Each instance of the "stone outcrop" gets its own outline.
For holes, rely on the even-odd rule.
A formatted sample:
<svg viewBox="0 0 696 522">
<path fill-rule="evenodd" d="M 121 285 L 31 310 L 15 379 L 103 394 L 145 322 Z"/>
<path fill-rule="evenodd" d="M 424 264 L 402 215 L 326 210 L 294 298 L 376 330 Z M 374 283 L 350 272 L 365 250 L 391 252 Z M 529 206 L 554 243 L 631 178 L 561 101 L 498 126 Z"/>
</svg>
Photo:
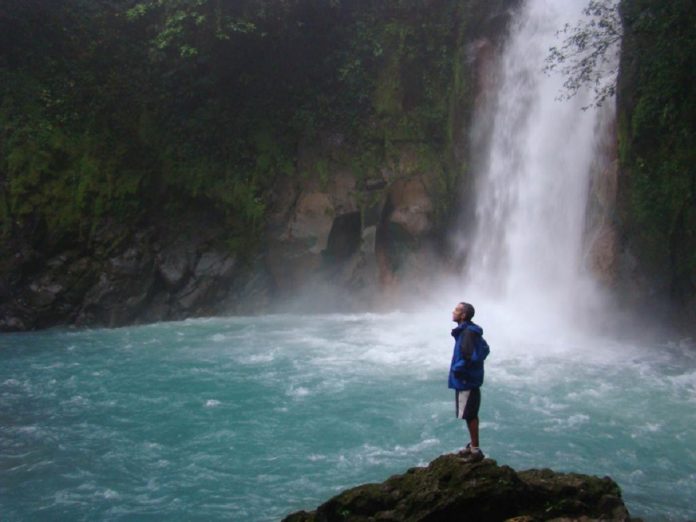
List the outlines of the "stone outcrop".
<svg viewBox="0 0 696 522">
<path fill-rule="evenodd" d="M 588 260 L 590 269 L 604 287 L 611 288 L 616 286 L 618 277 L 620 248 L 615 216 L 618 185 L 619 163 L 616 139 L 615 122 L 612 117 L 609 124 L 600 129 L 599 134 L 601 138 L 598 153 L 593 165 L 588 207 L 586 229 L 588 245 Z"/>
<path fill-rule="evenodd" d="M 315 128 L 308 135 L 289 137 L 298 147 L 279 172 L 264 173 L 274 183 L 264 196 L 266 227 L 251 254 L 228 244 L 230 232 L 222 226 L 224 210 L 195 195 L 174 203 L 174 208 L 185 209 L 180 216 L 155 208 L 133 216 L 129 222 L 96 222 L 61 237 L 45 237 L 39 220 L 34 226 L 22 225 L 0 247 L 0 331 L 27 330 L 61 325 L 116 326 L 207 315 L 267 311 L 293 297 L 307 311 L 344 311 L 352 308 L 373 309 L 407 294 L 411 300 L 449 265 L 446 229 L 458 210 L 461 181 L 467 176 L 469 131 L 474 92 L 486 88 L 486 68 L 516 0 L 475 1 L 440 22 L 447 32 L 424 31 L 421 20 L 399 20 L 405 30 L 387 30 L 379 36 L 385 57 L 374 81 L 374 93 L 356 131 L 344 126 Z M 434 64 L 427 46 L 404 40 L 411 26 L 419 37 L 451 47 L 452 64 L 438 68 L 435 77 L 421 77 Z"/>
<path fill-rule="evenodd" d="M 0 332 L 43 328 L 64 324 L 111 327 L 191 317 L 236 313 L 252 313 L 272 309 L 274 300 L 280 302 L 304 292 L 313 297 L 298 305 L 309 311 L 331 311 L 370 307 L 409 278 L 427 283 L 424 273 L 434 274 L 439 259 L 430 247 L 434 228 L 436 171 L 420 165 L 412 147 L 403 145 L 395 155 L 396 159 L 367 179 L 353 172 L 342 158 L 350 158 L 356 151 L 346 144 L 326 142 L 319 149 L 300 152 L 304 162 L 297 167 L 308 174 L 304 177 L 289 177 L 277 185 L 277 196 L 269 215 L 266 236 L 259 239 L 260 249 L 249 258 L 233 254 L 224 241 L 225 231 L 213 212 L 202 208 L 188 210 L 178 223 L 167 223 L 156 217 L 134 232 L 121 225 L 107 221 L 94 233 L 90 247 L 46 249 L 7 245 L 18 252 L 11 267 L 2 267 L 14 276 L 0 285 Z"/>
<path fill-rule="evenodd" d="M 354 147 L 335 135 L 329 134 L 318 144 L 307 145 L 299 154 L 301 161 L 297 169 L 307 174 L 302 183 L 286 182 L 280 190 L 279 198 L 269 219 L 268 250 L 268 266 L 280 297 L 290 296 L 302 288 L 316 294 L 320 289 L 343 307 L 350 306 L 347 295 L 364 308 L 374 303 L 379 294 L 417 273 L 418 259 L 429 255 L 429 240 L 435 227 L 435 171 L 420 164 L 413 147 L 406 145 L 395 147 L 393 159 L 367 176 L 352 170 L 346 160 L 357 154 Z M 316 305 L 324 309 L 324 301 Z"/>
<path fill-rule="evenodd" d="M 426 467 L 409 469 L 404 475 L 396 475 L 380 484 L 366 484 L 346 491 L 325 502 L 312 512 L 301 511 L 287 516 L 283 522 L 382 521 L 404 522 L 417 521 L 459 522 L 463 520 L 525 522 L 548 521 L 631 521 L 629 514 L 622 500 L 619 486 L 608 477 L 602 478 L 572 473 L 559 473 L 546 469 L 517 472 L 508 466 L 500 466 L 492 459 L 473 464 L 464 463 L 458 456 L 450 454 L 439 457 Z"/>
<path fill-rule="evenodd" d="M 151 225 L 133 234 L 109 222 L 96 233 L 94 243 L 89 251 L 74 249 L 46 256 L 40 252 L 24 248 L 16 259 L 15 277 L 0 288 L 0 332 L 43 328 L 63 324 L 74 324 L 80 326 L 116 326 L 228 313 L 251 313 L 268 305 L 272 283 L 263 263 L 255 259 L 239 259 L 218 239 L 225 236 L 220 227 L 194 213 L 188 213 L 177 226 Z"/>
</svg>

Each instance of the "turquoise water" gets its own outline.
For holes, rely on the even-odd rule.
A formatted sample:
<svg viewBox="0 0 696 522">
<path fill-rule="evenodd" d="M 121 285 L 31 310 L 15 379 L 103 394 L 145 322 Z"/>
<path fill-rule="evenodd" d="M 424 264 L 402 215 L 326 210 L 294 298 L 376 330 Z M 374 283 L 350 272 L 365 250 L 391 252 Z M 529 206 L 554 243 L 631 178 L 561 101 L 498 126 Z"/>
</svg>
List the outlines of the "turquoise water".
<svg viewBox="0 0 696 522">
<path fill-rule="evenodd" d="M 461 421 L 454 419 L 451 393 L 445 386 L 451 347 L 447 309 L 443 316 L 405 314 L 373 315 L 281 316 L 198 320 L 110 330 L 62 331 L 0 335 L 0 518 L 4 520 L 277 520 L 291 511 L 312 508 L 338 491 L 368 481 L 378 481 L 457 449 L 467 441 Z M 621 485 L 630 513 L 648 520 L 683 520 L 696 518 L 696 352 L 688 343 L 645 347 L 608 340 L 529 341 L 521 342 L 492 327 L 487 334 L 491 347 L 481 413 L 483 450 L 495 460 L 518 469 L 541 467 L 611 476 Z"/>
</svg>

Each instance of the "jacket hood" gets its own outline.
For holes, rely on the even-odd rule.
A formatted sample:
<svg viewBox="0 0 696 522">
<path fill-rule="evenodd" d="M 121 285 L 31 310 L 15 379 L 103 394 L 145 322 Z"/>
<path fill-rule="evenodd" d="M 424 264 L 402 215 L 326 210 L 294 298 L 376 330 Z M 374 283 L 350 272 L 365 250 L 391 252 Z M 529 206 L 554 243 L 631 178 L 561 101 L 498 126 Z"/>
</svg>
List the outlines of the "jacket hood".
<svg viewBox="0 0 696 522">
<path fill-rule="evenodd" d="M 468 329 L 469 329 L 480 335 L 483 335 L 483 328 L 476 324 L 472 322 L 468 322 Z"/>
<path fill-rule="evenodd" d="M 483 329 L 478 325 L 474 323 L 469 321 L 465 321 L 456 327 L 451 331 L 451 336 L 456 337 L 463 329 L 468 329 L 479 335 L 483 336 Z"/>
</svg>

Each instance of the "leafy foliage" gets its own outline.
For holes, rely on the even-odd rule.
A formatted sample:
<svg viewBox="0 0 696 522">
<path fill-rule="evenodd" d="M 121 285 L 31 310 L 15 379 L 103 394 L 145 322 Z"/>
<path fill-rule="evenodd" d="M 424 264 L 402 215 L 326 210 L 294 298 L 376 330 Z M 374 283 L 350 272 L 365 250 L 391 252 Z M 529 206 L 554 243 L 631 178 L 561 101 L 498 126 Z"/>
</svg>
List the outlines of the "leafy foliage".
<svg viewBox="0 0 696 522">
<path fill-rule="evenodd" d="M 622 8 L 626 30 L 622 76 L 619 93 L 620 124 L 619 133 L 622 169 L 626 172 L 625 189 L 627 196 L 623 204 L 623 215 L 629 243 L 640 253 L 641 260 L 652 272 L 669 281 L 670 291 L 674 297 L 682 299 L 696 291 L 696 166 L 696 134 L 693 123 L 696 119 L 696 92 L 693 87 L 693 72 L 696 67 L 696 7 L 690 1 L 657 2 L 646 0 L 623 1 Z"/>
<path fill-rule="evenodd" d="M 564 91 L 559 94 L 559 99 L 570 99 L 588 85 L 595 91 L 593 105 L 600 106 L 605 101 L 614 97 L 618 70 L 618 50 L 623 34 L 623 30 L 618 8 L 618 0 L 591 0 L 583 10 L 584 18 L 575 25 L 567 24 L 557 34 L 564 36 L 563 45 L 550 47 L 546 61 L 545 72 L 559 71 L 564 77 Z"/>
<path fill-rule="evenodd" d="M 372 160 L 358 163 L 373 169 L 375 149 L 386 155 L 392 140 L 444 139 L 448 106 L 448 90 L 456 6 L 443 0 L 424 5 L 413 0 L 356 3 L 345 0 L 132 0 L 124 3 L 107 0 L 7 0 L 0 9 L 1 75 L 0 212 L 3 234 L 21 234 L 27 222 L 44 224 L 48 237 L 87 236 L 106 215 L 131 225 L 153 213 L 174 212 L 191 201 L 214 210 L 227 223 L 231 244 L 248 245 L 261 233 L 268 199 L 279 176 L 294 176 L 298 143 L 326 128 L 338 129 Z M 364 129 L 371 117 L 378 124 Z"/>
</svg>

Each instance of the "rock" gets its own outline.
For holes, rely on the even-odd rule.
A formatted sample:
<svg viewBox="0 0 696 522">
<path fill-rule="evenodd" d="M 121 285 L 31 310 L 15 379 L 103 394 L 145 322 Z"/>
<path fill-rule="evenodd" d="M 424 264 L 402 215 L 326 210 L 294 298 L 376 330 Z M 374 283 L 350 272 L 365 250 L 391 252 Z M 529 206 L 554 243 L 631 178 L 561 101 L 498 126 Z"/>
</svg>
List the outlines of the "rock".
<svg viewBox="0 0 696 522">
<path fill-rule="evenodd" d="M 16 332 L 23 331 L 27 329 L 24 322 L 20 318 L 16 317 L 0 317 L 0 332 Z M 0 308 L 0 316 L 4 315 Z"/>
<path fill-rule="evenodd" d="M 440 456 L 426 467 L 409 469 L 405 474 L 393 476 L 381 484 L 366 484 L 340 493 L 311 512 L 300 511 L 285 517 L 284 522 L 381 521 L 405 522 L 412 521 L 436 521 L 440 522 L 469 520 L 535 522 L 544 520 L 585 521 L 599 520 L 630 521 L 629 514 L 623 503 L 618 485 L 610 479 L 570 473 L 559 473 L 548 470 L 531 470 L 518 472 L 507 466 L 500 466 L 492 459 L 473 464 L 465 463 L 454 454 Z"/>
<path fill-rule="evenodd" d="M 617 284 L 618 278 L 620 247 L 620 240 L 616 221 L 619 171 L 618 154 L 615 129 L 613 125 L 609 125 L 599 131 L 599 150 L 592 173 L 586 222 L 586 231 L 588 239 L 588 265 L 592 272 L 602 284 L 610 288 Z"/>
<path fill-rule="evenodd" d="M 176 299 L 177 304 L 185 311 L 190 312 L 192 311 L 203 302 L 210 291 L 212 287 L 213 281 L 207 277 L 202 279 L 191 279 L 187 285 L 177 294 Z"/>
<path fill-rule="evenodd" d="M 605 223 L 597 232 L 590 248 L 589 263 L 590 268 L 602 284 L 607 287 L 614 285 L 617 279 L 618 253 L 618 238 L 615 228 Z"/>
<path fill-rule="evenodd" d="M 176 290 L 185 282 L 191 270 L 192 260 L 195 254 L 190 247 L 182 242 L 178 242 L 159 253 L 156 258 L 157 269 L 160 276 L 166 287 L 171 290 Z"/>
<path fill-rule="evenodd" d="M 147 307 L 148 299 L 154 283 L 154 278 L 151 271 L 145 271 L 137 276 L 124 277 L 122 273 L 101 273 L 98 282 L 86 292 L 82 305 L 76 320 L 77 326 L 98 325 L 103 325 L 111 327 L 122 326 L 128 324 L 137 324 L 139 318 Z"/>
<path fill-rule="evenodd" d="M 63 292 L 64 289 L 62 285 L 56 282 L 48 281 L 33 282 L 29 287 L 31 291 L 29 298 L 29 303 L 36 308 L 42 308 L 47 307 L 54 303 L 59 294 Z"/>
<path fill-rule="evenodd" d="M 269 247 L 268 266 L 278 289 L 284 292 L 291 292 L 305 285 L 320 268 L 322 260 L 321 255 L 327 246 L 334 219 L 335 209 L 328 194 L 323 192 L 304 191 L 299 197 L 289 216 L 287 224 L 269 238 Z"/>
<path fill-rule="evenodd" d="M 113 273 L 126 276 L 133 276 L 138 274 L 143 268 L 144 262 L 142 253 L 137 246 L 134 246 L 129 248 L 120 255 L 110 259 L 110 263 Z"/>
<path fill-rule="evenodd" d="M 318 254 L 326 248 L 334 216 L 334 208 L 327 193 L 311 192 L 302 195 L 298 202 L 294 219 L 290 224 L 288 233 L 291 238 L 305 240 L 311 253 Z"/>
<path fill-rule="evenodd" d="M 324 254 L 324 260 L 334 263 L 342 263 L 349 259 L 353 254 L 359 250 L 362 242 L 361 223 L 361 217 L 359 212 L 353 212 L 338 216 L 334 219 L 333 223 Z"/>
<path fill-rule="evenodd" d="M 428 231 L 431 227 L 431 217 L 433 210 L 432 202 L 424 183 L 421 179 L 411 179 L 409 180 L 400 180 L 394 183 L 390 193 L 390 201 L 393 208 L 389 219 L 393 223 L 400 225 L 410 234 L 414 236 L 420 235 Z"/>
<path fill-rule="evenodd" d="M 356 196 L 356 180 L 354 175 L 348 168 L 340 168 L 332 171 L 327 190 L 330 196 L 333 207 L 336 215 L 351 213 L 358 211 Z"/>
<path fill-rule="evenodd" d="M 364 254 L 375 254 L 375 246 L 377 227 L 375 226 L 369 226 L 364 228 L 361 235 L 362 235 L 361 250 Z"/>
<path fill-rule="evenodd" d="M 207 251 L 202 254 L 197 263 L 194 272 L 194 276 L 198 278 L 203 277 L 219 277 L 226 278 L 231 274 L 235 266 L 235 258 L 224 253 L 216 251 Z"/>
<path fill-rule="evenodd" d="M 274 283 L 263 262 L 263 258 L 259 255 L 249 263 L 239 264 L 239 271 L 229 287 L 225 288 L 226 296 L 220 301 L 219 310 L 223 313 L 231 313 L 248 315 L 257 313 L 261 310 L 267 310 L 271 302 L 271 291 Z"/>
</svg>

